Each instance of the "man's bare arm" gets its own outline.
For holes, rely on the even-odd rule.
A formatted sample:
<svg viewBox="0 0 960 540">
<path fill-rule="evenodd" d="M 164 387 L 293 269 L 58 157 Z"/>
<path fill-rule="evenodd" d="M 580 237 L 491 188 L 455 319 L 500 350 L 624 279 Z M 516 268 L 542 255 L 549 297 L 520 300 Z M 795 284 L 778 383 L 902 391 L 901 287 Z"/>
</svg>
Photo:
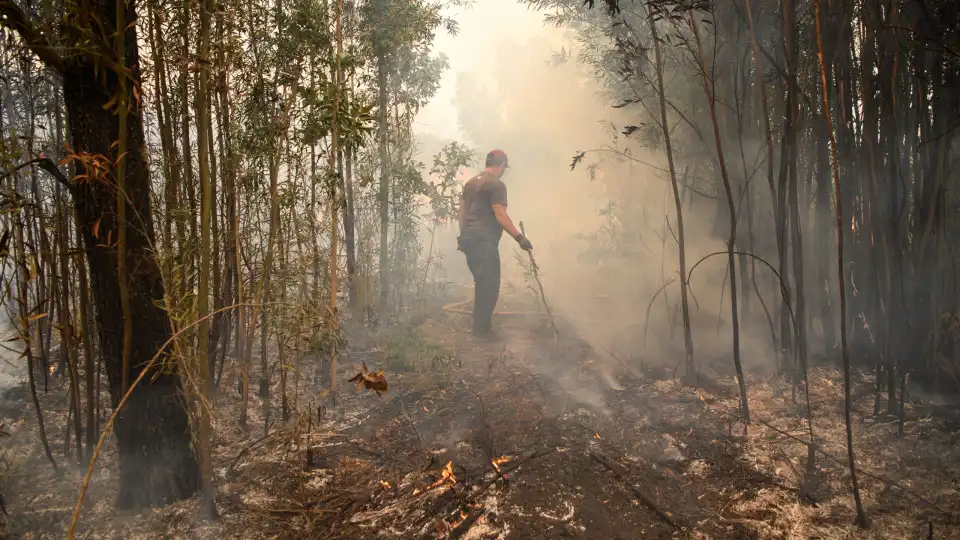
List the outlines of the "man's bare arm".
<svg viewBox="0 0 960 540">
<path fill-rule="evenodd" d="M 462 235 L 465 224 L 467 211 L 466 210 L 465 198 L 461 192 L 458 208 L 458 219 L 460 235 L 461 233 Z"/>
<path fill-rule="evenodd" d="M 501 204 L 493 204 L 492 206 L 496 220 L 507 233 L 512 237 L 516 239 L 521 233 L 514 225 L 509 215 L 508 214 L 505 206 Z"/>
</svg>

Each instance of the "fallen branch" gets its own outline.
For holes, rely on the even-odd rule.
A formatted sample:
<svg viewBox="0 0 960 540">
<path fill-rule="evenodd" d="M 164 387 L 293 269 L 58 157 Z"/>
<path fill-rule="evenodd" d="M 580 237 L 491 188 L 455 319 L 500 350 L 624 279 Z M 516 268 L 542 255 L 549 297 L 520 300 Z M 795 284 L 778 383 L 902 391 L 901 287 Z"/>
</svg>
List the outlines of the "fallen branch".
<svg viewBox="0 0 960 540">
<path fill-rule="evenodd" d="M 467 497 L 467 502 L 472 502 L 498 481 L 504 478 L 517 469 L 523 464 L 531 459 L 544 456 L 553 452 L 553 449 L 542 451 L 533 451 L 529 452 L 501 467 L 500 471 L 493 479 L 489 480 L 476 492 Z"/>
<path fill-rule="evenodd" d="M 646 506 L 665 522 L 676 529 L 682 528 L 671 517 L 671 516 L 657 506 L 650 497 L 637 487 L 628 481 L 626 476 L 626 472 L 622 467 L 611 460 L 595 451 L 591 451 L 590 455 L 602 464 L 622 480 L 628 483 L 634 495 Z"/>
<path fill-rule="evenodd" d="M 338 513 L 338 510 L 333 510 L 314 508 L 264 508 L 247 505 L 246 508 L 253 511 L 274 514 L 323 514 Z"/>
<path fill-rule="evenodd" d="M 231 473 L 241 457 L 242 457 L 265 441 L 273 437 L 278 434 L 285 433 L 287 430 L 278 430 L 280 431 L 273 432 L 263 436 L 245 446 L 237 455 L 232 458 L 229 458 L 219 463 L 218 466 L 222 466 L 230 462 L 227 473 Z"/>
<path fill-rule="evenodd" d="M 890 487 L 896 488 L 913 497 L 941 513 L 952 520 L 956 517 L 953 514 L 941 508 L 937 505 L 928 500 L 918 493 L 894 481 L 882 477 L 862 469 L 858 469 L 859 473 L 867 477 L 882 483 Z M 804 445 L 809 448 L 812 446 L 813 450 L 839 465 L 847 468 L 849 463 L 828 453 L 816 444 L 811 445 L 808 441 L 801 439 L 762 420 L 756 420 L 761 424 L 775 431 L 780 434 Z"/>
</svg>

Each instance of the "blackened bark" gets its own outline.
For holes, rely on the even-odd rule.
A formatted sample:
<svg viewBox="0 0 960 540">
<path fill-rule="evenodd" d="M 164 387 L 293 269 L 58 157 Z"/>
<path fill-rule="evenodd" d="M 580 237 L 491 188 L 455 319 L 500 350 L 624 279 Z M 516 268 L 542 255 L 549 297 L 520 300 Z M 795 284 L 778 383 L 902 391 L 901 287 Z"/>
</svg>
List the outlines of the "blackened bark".
<svg viewBox="0 0 960 540">
<path fill-rule="evenodd" d="M 188 418 L 182 399 L 183 390 L 175 366 L 159 363 L 143 378 L 118 416 L 115 426 L 119 454 L 120 480 L 118 504 L 123 507 L 154 506 L 191 496 L 199 487 L 198 464 L 192 449 Z M 130 284 L 130 313 L 134 336 L 127 379 L 132 382 L 170 336 L 170 321 L 161 307 L 164 293 L 160 270 L 152 250 L 155 237 L 150 206 L 150 177 L 144 153 L 144 137 L 140 105 L 128 95 L 129 112 L 126 137 L 130 151 L 126 156 L 127 215 L 129 220 L 126 255 Z M 115 212 L 115 186 L 112 175 L 107 178 L 98 177 L 97 171 L 83 163 L 79 172 L 89 177 L 76 185 L 75 204 L 87 251 L 100 343 L 114 408 L 121 399 L 123 325 L 117 269 L 117 250 L 112 245 L 117 237 L 118 224 Z M 119 87 L 116 73 L 106 70 L 89 55 L 75 58 L 64 75 L 64 95 L 73 147 L 76 152 L 107 156 L 116 161 L 115 151 L 111 146 L 119 137 L 119 124 L 115 115 L 106 105 L 111 99 L 111 91 Z M 129 3 L 125 15 L 127 23 L 125 64 L 131 66 L 129 87 L 139 85 L 140 77 L 134 10 Z M 91 4 L 92 13 L 105 27 L 104 32 L 109 35 L 116 19 L 116 4 L 108 0 L 98 0 Z"/>
</svg>

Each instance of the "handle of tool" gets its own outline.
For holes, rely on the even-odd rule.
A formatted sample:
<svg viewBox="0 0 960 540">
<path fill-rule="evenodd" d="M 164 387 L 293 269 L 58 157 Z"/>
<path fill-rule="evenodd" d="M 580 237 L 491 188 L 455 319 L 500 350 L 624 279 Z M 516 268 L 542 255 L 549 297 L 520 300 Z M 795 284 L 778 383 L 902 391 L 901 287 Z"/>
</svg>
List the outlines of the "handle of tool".
<svg viewBox="0 0 960 540">
<path fill-rule="evenodd" d="M 545 296 L 542 283 L 539 276 L 538 267 L 532 252 L 528 251 L 528 255 L 531 262 L 532 271 L 540 293 L 540 297 L 550 322 L 554 335 L 555 344 L 558 338 L 558 332 L 547 302 Z M 522 220 L 518 224 L 521 231 L 521 234 L 525 236 L 524 226 Z"/>
<path fill-rule="evenodd" d="M 531 251 L 527 251 L 528 255 L 530 259 L 533 269 L 534 275 L 537 276 L 538 272 L 538 268 L 536 264 L 535 260 Z M 521 233 L 525 238 L 525 231 L 524 226 L 522 221 L 518 221 L 518 225 L 521 231 Z"/>
</svg>

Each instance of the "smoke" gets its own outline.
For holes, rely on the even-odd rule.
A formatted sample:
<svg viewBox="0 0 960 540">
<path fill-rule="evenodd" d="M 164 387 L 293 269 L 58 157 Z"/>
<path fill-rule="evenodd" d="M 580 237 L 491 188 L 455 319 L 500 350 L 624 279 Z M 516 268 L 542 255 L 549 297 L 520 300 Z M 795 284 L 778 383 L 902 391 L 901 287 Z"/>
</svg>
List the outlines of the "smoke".
<svg viewBox="0 0 960 540">
<path fill-rule="evenodd" d="M 470 62 L 458 62 L 457 50 L 440 48 L 450 57 L 453 75 L 443 82 L 439 99 L 448 94 L 461 130 L 457 138 L 477 148 L 478 162 L 487 150 L 500 147 L 510 156 L 511 167 L 504 179 L 509 191 L 509 212 L 515 223 L 522 221 L 535 248 L 547 299 L 562 320 L 594 349 L 599 365 L 611 366 L 609 352 L 630 363 L 682 368 L 684 352 L 680 310 L 676 211 L 664 151 L 652 150 L 622 133 L 626 126 L 641 123 L 646 115 L 636 108 L 614 109 L 591 68 L 577 60 L 578 44 L 566 30 L 543 25 L 541 15 L 525 13 L 521 31 L 502 32 L 471 51 Z M 709 199 L 685 189 L 684 220 L 688 271 L 704 256 L 723 251 L 698 265 L 691 279 L 690 307 L 696 360 L 700 368 L 712 363 L 732 367 L 730 296 L 726 251 L 726 201 Z M 774 368 L 769 324 L 753 293 L 750 319 L 741 323 L 741 352 L 746 369 Z M 462 255 L 455 251 L 456 224 L 435 233 L 448 278 L 466 285 L 472 282 Z M 516 262 L 517 246 L 506 236 L 500 245 L 504 286 L 524 286 L 524 271 Z M 764 267 L 755 271 L 767 307 L 776 306 L 772 276 Z M 490 1 L 483 9 L 510 9 L 507 2 Z M 741 299 L 745 288 L 753 289 L 752 281 L 738 283 Z M 760 148 L 760 141 L 749 141 L 744 150 Z M 479 171 L 478 167 L 463 172 L 463 181 Z M 584 152 L 572 171 L 573 160 Z M 603 378 L 615 385 L 606 371 Z M 680 180 L 693 185 L 693 177 Z M 435 109 L 427 114 L 441 118 Z M 678 175 L 685 170 L 681 159 Z"/>
<path fill-rule="evenodd" d="M 4 340 L 4 347 L 0 349 L 0 397 L 4 397 L 9 390 L 19 387 L 26 378 L 26 371 L 25 364 L 19 351 L 22 347 L 22 342 L 8 339 L 18 334 L 18 330 L 11 324 L 6 310 L 0 310 L 0 335 Z"/>
</svg>

